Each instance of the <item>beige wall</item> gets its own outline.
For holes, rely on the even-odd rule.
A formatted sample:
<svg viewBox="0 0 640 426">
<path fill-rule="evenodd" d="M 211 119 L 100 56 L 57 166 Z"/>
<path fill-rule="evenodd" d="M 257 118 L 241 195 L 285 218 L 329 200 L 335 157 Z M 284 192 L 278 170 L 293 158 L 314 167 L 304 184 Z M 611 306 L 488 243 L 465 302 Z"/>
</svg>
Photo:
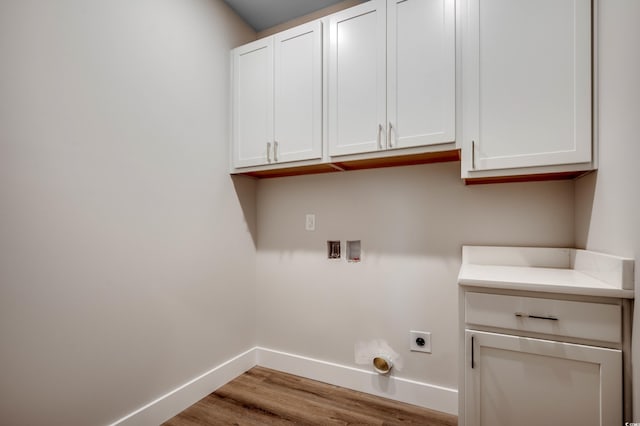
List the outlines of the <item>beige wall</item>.
<svg viewBox="0 0 640 426">
<path fill-rule="evenodd" d="M 238 197 L 244 198 L 250 223 L 252 216 L 252 183 L 241 182 L 237 193 L 227 171 L 229 49 L 256 36 L 220 1 L 188 0 L 45 1 L 11 0 L 0 2 L 0 325 L 0 423 L 10 425 L 97 425 L 116 420 L 255 344 L 254 243 Z"/>
<path fill-rule="evenodd" d="M 352 172 L 262 180 L 258 184 L 257 204 L 258 220 L 257 287 L 258 297 L 258 337 L 260 346 L 354 367 L 354 345 L 357 340 L 384 339 L 404 358 L 404 367 L 398 376 L 457 389 L 458 320 L 457 277 L 461 261 L 461 244 L 557 246 L 572 246 L 574 241 L 573 217 L 574 184 L 570 181 L 560 182 L 465 186 L 460 178 L 460 166 L 458 162 Z M 363 260 L 358 264 L 326 260 L 326 242 L 330 239 L 358 239 L 362 240 Z M 433 354 L 408 352 L 408 330 L 432 331 Z M 307 232 L 304 227 L 306 213 L 316 213 L 317 231 Z"/>
<path fill-rule="evenodd" d="M 640 296 L 640 179 L 637 165 L 640 158 L 640 50 L 637 45 L 640 38 L 640 2 L 633 0 L 604 0 L 599 2 L 598 37 L 598 107 L 599 123 L 597 133 L 600 143 L 600 163 L 598 172 L 579 179 L 576 183 L 576 243 L 578 247 L 635 258 L 636 262 L 636 295 Z M 634 418 L 636 422 L 640 421 L 640 393 L 638 386 L 640 382 L 640 343 L 639 337 L 640 317 L 636 311 L 633 361 L 634 365 Z"/>
</svg>

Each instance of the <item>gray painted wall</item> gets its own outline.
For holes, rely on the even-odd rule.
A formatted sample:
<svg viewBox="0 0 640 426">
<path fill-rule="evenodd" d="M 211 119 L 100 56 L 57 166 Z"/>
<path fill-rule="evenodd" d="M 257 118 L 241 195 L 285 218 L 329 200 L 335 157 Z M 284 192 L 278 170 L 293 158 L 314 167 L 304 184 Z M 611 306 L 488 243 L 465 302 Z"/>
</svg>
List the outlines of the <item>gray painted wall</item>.
<svg viewBox="0 0 640 426">
<path fill-rule="evenodd" d="M 461 262 L 461 245 L 466 244 L 557 246 L 572 246 L 574 240 L 573 211 L 574 185 L 572 181 L 558 182 L 465 186 L 461 180 L 459 162 L 265 180 L 258 182 L 257 206 L 258 218 L 257 286 L 258 298 L 258 338 L 260 346 L 354 367 L 354 344 L 359 340 L 384 339 L 404 359 L 404 368 L 397 376 L 457 389 L 458 323 L 457 277 Z M 363 254 L 361 263 L 327 260 L 326 240 L 348 240 L 361 240 Z M 432 331 L 432 355 L 408 352 L 409 330 Z M 317 228 L 314 232 L 305 231 L 305 213 L 316 213 Z"/>
<path fill-rule="evenodd" d="M 640 298 L 640 182 L 637 163 L 640 156 L 640 51 L 637 44 L 640 39 L 640 2 L 633 0 L 604 0 L 599 2 L 598 37 L 598 108 L 599 122 L 597 132 L 600 144 L 600 163 L 598 172 L 576 181 L 576 246 L 636 259 L 635 275 L 636 295 Z M 640 422 L 640 393 L 638 386 L 640 382 L 640 343 L 639 335 L 640 318 L 636 310 L 634 321 L 633 363 L 634 367 L 634 420 Z"/>
<path fill-rule="evenodd" d="M 112 422 L 256 344 L 254 268 L 255 248 L 238 196 L 251 205 L 253 184 L 242 184 L 237 192 L 227 172 L 229 49 L 253 38 L 254 34 L 223 2 L 198 0 L 64 1 L 11 0 L 0 2 L 0 356 L 0 423 L 14 425 L 93 425 Z"/>
</svg>

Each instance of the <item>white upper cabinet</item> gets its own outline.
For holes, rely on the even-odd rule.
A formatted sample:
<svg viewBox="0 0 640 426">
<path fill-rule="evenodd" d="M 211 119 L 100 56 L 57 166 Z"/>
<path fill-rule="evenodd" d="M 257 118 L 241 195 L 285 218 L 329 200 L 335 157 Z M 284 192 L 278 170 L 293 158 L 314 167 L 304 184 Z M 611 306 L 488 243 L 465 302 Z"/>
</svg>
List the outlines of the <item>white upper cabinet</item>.
<svg viewBox="0 0 640 426">
<path fill-rule="evenodd" d="M 554 171 L 586 170 L 592 167 L 591 0 L 458 0 L 461 7 L 462 117 L 463 177 L 472 177 L 531 174 Z M 557 166 L 550 171 L 539 166 Z"/>
<path fill-rule="evenodd" d="M 322 155 L 322 45 L 321 22 L 316 21 L 240 47 L 233 50 L 233 166 L 237 168 L 303 160 L 320 159 Z"/>
<path fill-rule="evenodd" d="M 269 38 L 257 41 L 240 47 L 232 51 L 233 75 L 233 166 L 238 167 L 244 167 L 265 164 L 273 141 L 273 39 Z"/>
<path fill-rule="evenodd" d="M 333 156 L 429 145 L 454 141 L 455 93 L 455 24 L 453 0 L 373 0 L 331 16 L 329 27 L 329 154 Z"/>
<path fill-rule="evenodd" d="M 329 143 L 330 155 L 348 154 L 374 151 L 385 147 L 386 95 L 386 62 L 385 55 L 386 33 L 386 10 L 383 0 L 373 0 L 332 16 L 330 20 L 329 83 Z"/>
<path fill-rule="evenodd" d="M 442 0 L 388 0 L 387 5 L 387 147 L 401 148 L 455 141 L 455 29 L 454 2 Z"/>
<path fill-rule="evenodd" d="M 322 154 L 322 47 L 321 22 L 318 21 L 280 33 L 274 37 L 275 48 L 274 145 L 274 162 L 285 162 L 321 158 Z"/>
</svg>

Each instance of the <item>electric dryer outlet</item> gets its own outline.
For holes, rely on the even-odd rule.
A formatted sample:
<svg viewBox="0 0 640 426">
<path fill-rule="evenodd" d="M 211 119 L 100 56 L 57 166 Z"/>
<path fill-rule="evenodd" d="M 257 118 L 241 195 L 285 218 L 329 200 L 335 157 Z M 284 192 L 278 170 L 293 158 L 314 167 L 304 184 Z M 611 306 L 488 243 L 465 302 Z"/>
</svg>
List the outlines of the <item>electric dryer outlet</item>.
<svg viewBox="0 0 640 426">
<path fill-rule="evenodd" d="M 410 343 L 409 347 L 411 351 L 430 353 L 432 352 L 431 347 L 431 332 L 415 331 L 410 331 Z"/>
</svg>

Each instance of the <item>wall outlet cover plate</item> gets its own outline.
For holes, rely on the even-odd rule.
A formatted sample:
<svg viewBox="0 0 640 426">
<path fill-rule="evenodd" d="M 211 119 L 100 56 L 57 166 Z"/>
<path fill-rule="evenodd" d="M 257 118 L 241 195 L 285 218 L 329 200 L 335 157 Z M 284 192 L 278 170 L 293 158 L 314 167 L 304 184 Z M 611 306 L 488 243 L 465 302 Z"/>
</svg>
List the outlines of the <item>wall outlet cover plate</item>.
<svg viewBox="0 0 640 426">
<path fill-rule="evenodd" d="M 316 218 L 315 214 L 306 214 L 305 219 L 305 229 L 308 231 L 314 231 L 316 226 Z"/>
<path fill-rule="evenodd" d="M 411 330 L 410 333 L 410 343 L 409 347 L 411 351 L 423 352 L 427 353 L 431 353 L 431 332 L 415 331 Z"/>
</svg>

